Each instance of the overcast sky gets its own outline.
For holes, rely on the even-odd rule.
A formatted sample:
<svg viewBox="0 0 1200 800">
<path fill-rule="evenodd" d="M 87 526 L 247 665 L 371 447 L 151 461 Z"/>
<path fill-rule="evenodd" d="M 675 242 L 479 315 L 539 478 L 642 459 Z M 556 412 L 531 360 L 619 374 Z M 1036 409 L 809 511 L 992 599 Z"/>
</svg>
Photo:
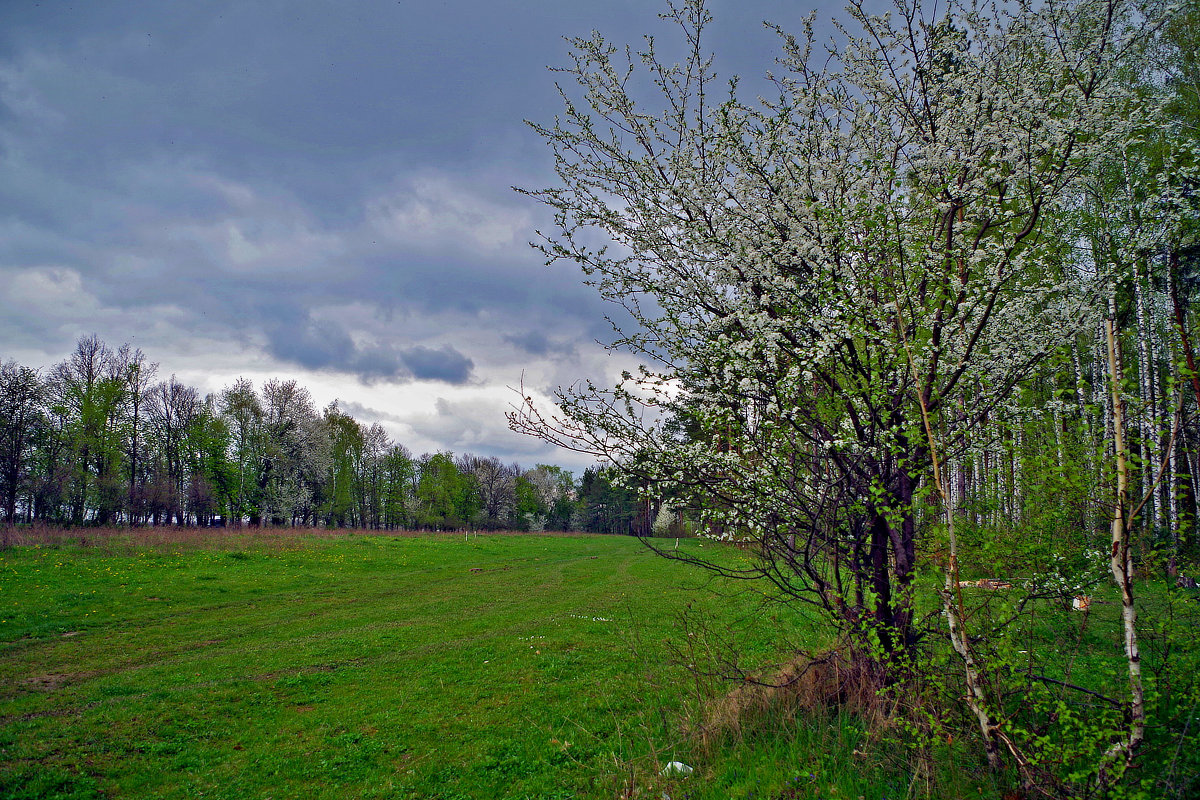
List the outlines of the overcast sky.
<svg viewBox="0 0 1200 800">
<path fill-rule="evenodd" d="M 637 43 L 644 32 L 670 37 L 651 0 L 209 0 L 191 3 L 0 0 L 0 358 L 42 368 L 64 359 L 80 336 L 95 332 L 112 346 L 128 342 L 202 392 L 218 391 L 239 376 L 296 378 L 321 406 L 334 399 L 362 422 L 378 421 L 416 453 L 441 449 L 580 468 L 581 459 L 508 432 L 503 415 L 520 380 L 541 393 L 584 377 L 608 383 L 628 362 L 595 344 L 609 333 L 604 306 L 570 264 L 547 267 L 527 243 L 548 221 L 544 210 L 509 187 L 547 185 L 553 180 L 549 151 L 522 120 L 551 121 L 560 106 L 547 67 L 568 61 L 564 37 L 599 30 L 615 41 Z M 761 77 L 780 49 L 764 18 L 796 31 L 812 3 L 717 0 L 711 39 L 721 71 Z"/>
</svg>

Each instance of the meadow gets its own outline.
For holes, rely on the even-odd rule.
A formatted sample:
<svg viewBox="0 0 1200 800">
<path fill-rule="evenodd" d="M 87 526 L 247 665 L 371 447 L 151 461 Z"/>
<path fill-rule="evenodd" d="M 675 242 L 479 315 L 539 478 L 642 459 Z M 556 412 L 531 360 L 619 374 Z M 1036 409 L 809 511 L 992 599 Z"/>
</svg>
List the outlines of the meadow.
<svg viewBox="0 0 1200 800">
<path fill-rule="evenodd" d="M 796 641 L 817 647 L 813 624 L 800 613 L 763 605 L 753 586 L 714 582 L 705 574 L 653 554 L 632 537 L 584 535 L 366 535 L 315 533 L 162 532 L 68 532 L 0 552 L 0 796 L 10 798 L 557 798 L 578 797 L 717 798 L 895 798 L 920 793 L 906 756 L 850 716 L 794 717 L 741 726 L 715 745 L 694 734 L 706 708 L 730 690 L 728 683 L 698 676 L 685 660 L 712 664 L 711 637 L 699 642 L 696 624 L 735 640 L 749 667 L 785 660 Z M 941 785 L 974 797 L 994 794 L 969 766 L 974 756 L 948 755 Z M 675 759 L 695 768 L 691 776 L 661 776 L 664 766 Z M 716 547 L 712 542 L 681 540 L 680 549 Z M 747 557 L 731 547 L 721 558 Z"/>
</svg>

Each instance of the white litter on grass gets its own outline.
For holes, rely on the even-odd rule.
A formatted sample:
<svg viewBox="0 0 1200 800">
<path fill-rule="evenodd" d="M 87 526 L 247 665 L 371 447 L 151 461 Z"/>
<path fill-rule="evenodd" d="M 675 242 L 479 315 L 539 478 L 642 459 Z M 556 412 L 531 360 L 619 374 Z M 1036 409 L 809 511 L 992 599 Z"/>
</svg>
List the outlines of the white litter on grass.
<svg viewBox="0 0 1200 800">
<path fill-rule="evenodd" d="M 588 620 L 596 622 L 612 622 L 612 619 L 600 617 L 574 614 L 569 614 L 568 616 L 578 619 Z"/>
<path fill-rule="evenodd" d="M 692 774 L 693 768 L 685 763 L 677 761 L 671 761 L 661 770 L 660 774 L 664 776 L 679 775 L 686 776 Z"/>
</svg>

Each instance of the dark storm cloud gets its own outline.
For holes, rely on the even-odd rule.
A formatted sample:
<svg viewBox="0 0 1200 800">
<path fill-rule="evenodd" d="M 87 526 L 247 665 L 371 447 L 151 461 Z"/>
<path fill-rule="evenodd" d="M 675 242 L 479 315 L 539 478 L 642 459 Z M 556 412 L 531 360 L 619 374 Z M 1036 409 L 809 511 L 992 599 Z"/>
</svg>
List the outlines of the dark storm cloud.
<svg viewBox="0 0 1200 800">
<path fill-rule="evenodd" d="M 54 152 L 72 174 L 100 176 L 117 159 L 158 155 L 210 160 L 229 174 L 286 186 L 331 214 L 383 175 L 431 165 L 474 169 L 525 155 L 537 147 L 522 130 L 521 119 L 552 116 L 556 95 L 543 67 L 563 60 L 562 33 L 584 33 L 600 24 L 632 39 L 652 17 L 641 0 L 624 0 L 592 5 L 533 0 L 502 4 L 469 0 L 342 3 L 331 0 L 236 0 L 184 5 L 138 0 L 101 4 L 8 4 L 0 31 L 0 57 L 24 74 L 4 97 L 4 123 L 36 113 L 50 137 L 21 143 L 36 153 Z"/>
<path fill-rule="evenodd" d="M 272 200 L 309 219 L 315 230 L 335 235 L 388 222 L 389 213 L 430 235 L 399 240 L 356 243 L 360 280 L 318 282 L 321 291 L 468 310 L 529 300 L 561 316 L 595 315 L 596 307 L 570 268 L 548 273 L 519 245 L 532 236 L 532 219 L 509 242 L 508 269 L 495 270 L 495 253 L 447 253 L 434 247 L 438 234 L 477 245 L 488 244 L 488 226 L 498 212 L 533 214 L 528 201 L 508 193 L 509 184 L 538 185 L 548 178 L 546 153 L 521 120 L 552 118 L 559 105 L 545 65 L 566 61 L 560 36 L 602 28 L 619 40 L 635 40 L 656 22 L 643 0 L 569 5 L 545 0 L 506 4 L 461 0 L 438 4 L 235 1 L 188 5 L 130 0 L 109 4 L 16 4 L 6 7 L 0 38 L 0 214 L 18 232 L 0 251 L 5 265 L 51 261 L 78 269 L 93 292 L 114 302 L 182 294 L 178 275 L 263 296 L 264 288 L 250 276 L 231 276 L 220 264 L 230 255 L 203 238 L 203 225 L 240 220 L 251 243 L 255 224 L 269 226 Z M 404 193 L 422 173 L 451 176 L 405 206 Z M 144 258 L 136 287 L 112 263 L 132 256 Z M 488 201 L 473 208 L 455 204 L 455 185 L 466 185 Z M 464 224 L 458 233 L 438 227 L 447 213 Z M 262 207 L 237 207 L 249 201 L 226 192 L 248 192 Z M 154 241 L 154 230 L 173 232 L 171 241 Z"/>
<path fill-rule="evenodd" d="M 450 346 L 435 348 L 416 346 L 401 352 L 400 357 L 414 376 L 419 379 L 435 380 L 455 384 L 463 383 L 470 379 L 474 363 Z"/>
<path fill-rule="evenodd" d="M 471 379 L 474 362 L 450 345 L 435 347 L 415 346 L 399 349 L 387 344 L 356 344 L 340 322 L 329 320 L 300 319 L 297 313 L 270 323 L 267 330 L 270 353 L 277 358 L 311 370 L 344 372 L 354 374 L 367 383 L 377 380 L 404 382 L 415 380 L 429 380 L 462 385 Z"/>
<path fill-rule="evenodd" d="M 353 340 L 339 325 L 326 321 L 314 321 L 310 319 L 297 324 L 276 324 L 268 330 L 271 351 L 276 357 L 310 369 L 346 368 L 353 362 L 357 354 Z"/>
<path fill-rule="evenodd" d="M 405 367 L 401 354 L 391 347 L 382 345 L 365 345 L 358 350 L 352 363 L 352 370 L 364 383 L 370 383 L 376 380 L 395 380 L 405 376 Z"/>
</svg>

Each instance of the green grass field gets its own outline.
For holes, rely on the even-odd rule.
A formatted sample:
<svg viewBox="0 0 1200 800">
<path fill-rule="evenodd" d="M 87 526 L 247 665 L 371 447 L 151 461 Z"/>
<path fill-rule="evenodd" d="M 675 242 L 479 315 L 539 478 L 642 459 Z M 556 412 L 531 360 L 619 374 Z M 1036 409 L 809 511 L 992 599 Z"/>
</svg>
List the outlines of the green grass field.
<svg viewBox="0 0 1200 800">
<path fill-rule="evenodd" d="M 352 535 L 311 531 L 211 532 L 163 529 L 158 531 L 58 532 L 0 552 L 0 798 L 619 798 L 896 800 L 911 796 L 999 798 L 974 746 L 958 739 L 937 746 L 920 761 L 892 735 L 843 712 L 776 707 L 764 714 L 750 711 L 706 741 L 696 734 L 700 721 L 729 697 L 730 683 L 698 675 L 728 654 L 713 643 L 732 638 L 747 667 L 768 670 L 803 647 L 818 650 L 827 645 L 804 613 L 764 604 L 752 584 L 714 582 L 708 574 L 658 556 L 630 537 L 526 535 Z M 1096 609 L 1090 626 L 1077 615 L 1046 606 L 1030 618 L 1029 647 L 1056 648 L 1086 632 L 1091 645 L 1071 660 L 1079 682 L 1118 671 L 1117 606 L 1111 599 Z M 1193 661 L 1194 602 L 1184 599 L 1170 636 L 1156 632 L 1165 593 L 1150 596 L 1144 645 L 1150 675 L 1167 659 Z M 709 542 L 682 539 L 677 546 L 735 562 L 747 554 Z M 1179 738 L 1161 742 L 1175 770 L 1191 768 Z M 695 767 L 689 778 L 658 774 L 672 759 Z M 1166 703 L 1156 714 L 1164 720 L 1192 712 Z M 1189 785 L 1173 773 L 1165 786 Z"/>
<path fill-rule="evenodd" d="M 670 655 L 687 637 L 678 619 L 689 603 L 714 625 L 745 634 L 741 645 L 751 662 L 765 663 L 780 655 L 752 619 L 764 613 L 753 591 L 707 583 L 707 575 L 654 555 L 628 536 L 225 536 L 205 541 L 189 538 L 150 541 L 119 533 L 78 544 L 23 546 L 0 555 L 0 797 L 57 798 L 643 797 L 902 797 L 902 769 L 893 777 L 854 769 L 852 753 L 863 735 L 854 722 L 834 719 L 710 758 L 686 736 L 689 720 L 716 685 L 702 685 Z M 694 764 L 697 772 L 687 779 L 657 777 L 660 767 L 674 758 Z M 807 622 L 795 616 L 773 622 L 803 636 Z"/>
</svg>

